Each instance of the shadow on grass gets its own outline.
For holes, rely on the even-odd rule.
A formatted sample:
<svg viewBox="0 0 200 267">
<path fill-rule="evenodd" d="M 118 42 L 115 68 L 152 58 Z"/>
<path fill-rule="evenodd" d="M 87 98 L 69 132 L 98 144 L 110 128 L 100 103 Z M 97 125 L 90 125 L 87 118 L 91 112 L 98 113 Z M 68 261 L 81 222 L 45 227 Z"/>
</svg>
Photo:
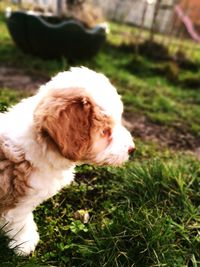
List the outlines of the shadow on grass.
<svg viewBox="0 0 200 267">
<path fill-rule="evenodd" d="M 13 250 L 9 249 L 8 246 L 10 240 L 9 237 L 6 236 L 2 229 L 4 228 L 0 229 L 0 266 L 3 267 L 45 267 L 45 265 L 39 264 L 35 262 L 34 263 L 34 259 L 30 259 L 27 257 L 21 257 L 16 255 Z"/>
<path fill-rule="evenodd" d="M 187 59 L 183 53 L 179 51 L 174 57 L 170 56 L 167 48 L 162 45 L 156 43 L 150 44 L 147 42 L 145 42 L 138 46 L 132 43 L 128 44 L 115 45 L 107 43 L 104 48 L 104 52 L 112 54 L 117 57 L 123 54 L 125 58 L 128 56 L 132 58 L 129 62 L 122 66 L 129 72 L 141 78 L 149 78 L 157 76 L 165 78 L 168 82 L 174 85 L 189 89 L 200 89 L 200 64 Z"/>
<path fill-rule="evenodd" d="M 1 228 L 0 233 L 0 266 L 3 267 L 16 267 L 17 265 L 17 258 L 13 251 L 8 248 L 9 238 L 5 236 Z"/>
</svg>

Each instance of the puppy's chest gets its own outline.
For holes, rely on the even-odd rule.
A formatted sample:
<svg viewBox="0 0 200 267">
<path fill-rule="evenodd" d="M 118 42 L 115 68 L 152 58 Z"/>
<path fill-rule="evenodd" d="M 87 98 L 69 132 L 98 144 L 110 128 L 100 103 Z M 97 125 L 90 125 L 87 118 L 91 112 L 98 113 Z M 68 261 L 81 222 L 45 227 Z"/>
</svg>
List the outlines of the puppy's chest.
<svg viewBox="0 0 200 267">
<path fill-rule="evenodd" d="M 73 172 L 73 168 L 68 170 L 62 171 L 55 171 L 51 170 L 45 171 L 47 170 L 40 171 L 36 171 L 31 175 L 30 180 L 31 194 L 35 199 L 36 197 L 39 202 L 41 202 L 53 196 L 54 195 L 65 186 L 69 185 L 73 180 L 74 176 Z"/>
</svg>

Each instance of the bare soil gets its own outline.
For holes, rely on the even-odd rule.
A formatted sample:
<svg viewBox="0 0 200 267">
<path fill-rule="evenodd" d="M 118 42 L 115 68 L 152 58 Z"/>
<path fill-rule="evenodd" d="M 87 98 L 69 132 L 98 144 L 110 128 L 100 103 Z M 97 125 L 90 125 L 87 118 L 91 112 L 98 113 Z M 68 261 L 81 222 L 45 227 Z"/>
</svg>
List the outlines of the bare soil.
<svg viewBox="0 0 200 267">
<path fill-rule="evenodd" d="M 0 87 L 10 88 L 18 90 L 30 91 L 31 92 L 37 90 L 39 87 L 41 85 L 47 81 L 48 79 L 47 77 L 39 76 L 35 74 L 28 74 L 21 70 L 14 68 L 0 66 Z"/>
<path fill-rule="evenodd" d="M 160 147 L 169 147 L 174 150 L 183 150 L 192 152 L 200 161 L 200 139 L 190 133 L 189 133 L 188 129 L 184 128 L 184 125 L 179 125 L 179 124 L 171 126 L 161 125 L 152 122 L 147 118 L 143 116 L 134 116 L 131 114 L 126 114 L 125 121 L 125 126 L 127 127 L 134 137 L 138 137 L 142 139 L 142 140 L 151 141 L 158 143 Z"/>
<path fill-rule="evenodd" d="M 124 123 L 126 127 L 130 130 L 134 137 L 138 137 L 144 140 L 149 141 L 153 141 L 157 143 L 162 147 L 166 146 L 171 148 L 175 150 L 184 150 L 191 151 L 200 159 L 200 139 L 189 133 L 187 129 L 182 126 L 184 125 L 178 125 L 171 127 L 157 124 L 152 122 L 143 116 L 138 116 L 130 114 L 126 114 Z M 33 92 L 39 88 L 39 86 L 48 81 L 50 79 L 47 77 L 40 76 L 33 74 L 28 74 L 20 70 L 14 68 L 4 67 L 0 67 L 0 87 L 13 88 L 11 89 L 21 90 Z"/>
</svg>

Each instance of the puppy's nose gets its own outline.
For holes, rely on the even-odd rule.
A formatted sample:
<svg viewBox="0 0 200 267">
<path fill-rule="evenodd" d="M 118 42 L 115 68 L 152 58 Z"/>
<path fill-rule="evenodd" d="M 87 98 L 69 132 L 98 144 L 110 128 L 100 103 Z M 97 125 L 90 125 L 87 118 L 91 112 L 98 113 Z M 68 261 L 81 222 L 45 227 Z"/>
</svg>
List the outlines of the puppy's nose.
<svg viewBox="0 0 200 267">
<path fill-rule="evenodd" d="M 136 147 L 129 147 L 128 152 L 128 153 L 130 156 L 134 154 L 135 148 Z"/>
</svg>

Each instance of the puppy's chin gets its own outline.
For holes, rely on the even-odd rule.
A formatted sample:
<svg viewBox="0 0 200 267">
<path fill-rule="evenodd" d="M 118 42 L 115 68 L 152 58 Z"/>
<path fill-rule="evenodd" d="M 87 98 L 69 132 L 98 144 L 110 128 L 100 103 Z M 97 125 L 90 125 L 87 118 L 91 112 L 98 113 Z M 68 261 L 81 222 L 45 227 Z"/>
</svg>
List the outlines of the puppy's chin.
<svg viewBox="0 0 200 267">
<path fill-rule="evenodd" d="M 103 151 L 99 153 L 89 160 L 88 161 L 87 163 L 92 164 L 99 166 L 111 166 L 118 167 L 122 166 L 125 162 L 129 160 L 129 156 L 126 150 L 120 151 L 114 151 L 113 152 L 112 147 L 108 146 L 108 148 Z"/>
</svg>

